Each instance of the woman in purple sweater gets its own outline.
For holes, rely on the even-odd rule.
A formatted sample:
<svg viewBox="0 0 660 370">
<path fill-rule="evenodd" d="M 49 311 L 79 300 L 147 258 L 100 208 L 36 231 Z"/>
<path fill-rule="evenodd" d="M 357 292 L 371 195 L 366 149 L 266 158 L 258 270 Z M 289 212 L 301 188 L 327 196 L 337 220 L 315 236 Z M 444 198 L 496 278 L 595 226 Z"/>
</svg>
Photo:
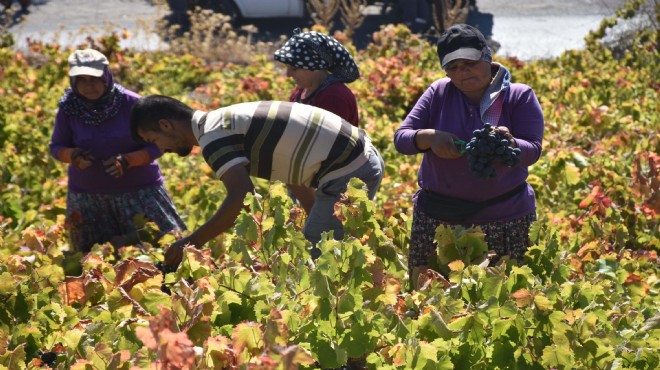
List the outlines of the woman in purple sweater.
<svg viewBox="0 0 660 370">
<path fill-rule="evenodd" d="M 518 83 L 511 83 L 509 71 L 502 65 L 492 62 L 492 55 L 483 36 L 476 28 L 461 23 L 448 29 L 440 38 L 437 45 L 440 62 L 448 76 L 431 84 L 396 131 L 394 141 L 396 149 L 403 154 L 411 155 L 424 154 L 418 174 L 419 191 L 414 195 L 414 210 L 409 252 L 409 269 L 411 281 L 416 281 L 420 272 L 425 270 L 436 247 L 434 242 L 435 230 L 441 224 L 450 225 L 481 226 L 490 249 L 498 255 L 491 263 L 506 255 L 519 262 L 530 245 L 529 227 L 536 218 L 535 192 L 526 182 L 528 167 L 537 161 L 541 155 L 544 124 L 542 110 L 535 94 L 529 86 Z M 470 172 L 467 155 L 460 153 L 455 141 L 469 142 L 475 130 L 484 128 L 486 122 L 510 139 L 510 147 L 519 148 L 519 164 L 509 168 L 496 162 L 494 177 L 483 179 Z M 438 216 L 439 211 L 447 208 L 470 202 L 469 207 L 477 209 L 474 213 L 457 220 L 450 216 Z"/>
<path fill-rule="evenodd" d="M 133 219 L 140 214 L 157 224 L 162 233 L 187 229 L 179 216 L 164 186 L 163 178 L 156 160 L 162 154 L 156 146 L 137 143 L 132 140 L 129 121 L 130 109 L 140 96 L 114 82 L 106 57 L 95 49 L 75 50 L 68 58 L 70 86 L 60 100 L 50 144 L 51 155 L 56 159 L 68 164 L 67 224 L 72 244 L 78 250 L 89 252 L 94 244 L 110 242 L 116 247 L 133 244 L 138 241 Z"/>
</svg>

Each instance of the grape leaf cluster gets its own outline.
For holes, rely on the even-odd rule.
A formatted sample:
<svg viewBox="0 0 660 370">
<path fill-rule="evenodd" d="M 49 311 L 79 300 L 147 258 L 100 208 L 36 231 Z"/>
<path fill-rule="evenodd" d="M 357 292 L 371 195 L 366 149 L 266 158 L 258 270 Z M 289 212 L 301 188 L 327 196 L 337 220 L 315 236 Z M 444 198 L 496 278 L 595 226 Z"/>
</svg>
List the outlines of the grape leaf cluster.
<svg viewBox="0 0 660 370">
<path fill-rule="evenodd" d="M 480 178 L 485 179 L 491 178 L 496 176 L 494 161 L 496 160 L 509 167 L 513 167 L 520 162 L 520 149 L 510 147 L 511 142 L 503 133 L 495 131 L 491 124 L 485 123 L 483 128 L 474 131 L 472 139 L 465 146 L 470 171 Z"/>
</svg>

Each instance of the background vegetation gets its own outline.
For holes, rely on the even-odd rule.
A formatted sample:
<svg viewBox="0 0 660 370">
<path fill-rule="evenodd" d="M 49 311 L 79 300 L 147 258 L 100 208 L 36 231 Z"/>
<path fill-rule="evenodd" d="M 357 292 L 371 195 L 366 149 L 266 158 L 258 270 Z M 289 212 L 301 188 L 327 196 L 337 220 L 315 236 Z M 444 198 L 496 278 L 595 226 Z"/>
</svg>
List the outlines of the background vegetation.
<svg viewBox="0 0 660 370">
<path fill-rule="evenodd" d="M 599 42 L 617 19 L 632 17 L 642 2 L 633 1 L 588 37 L 585 51 L 570 51 L 555 59 L 526 63 L 513 59 L 495 59 L 510 68 L 514 81 L 529 84 L 540 98 L 546 121 L 544 152 L 528 178 L 538 195 L 538 219 L 532 231 L 533 244 L 523 266 L 500 265 L 485 269 L 465 263 L 472 249 L 484 242 L 478 230 L 443 230 L 437 239 L 457 253 L 448 280 L 429 272 L 418 284 L 408 282 L 405 267 L 418 157 L 398 155 L 392 145 L 393 132 L 428 84 L 442 76 L 433 47 L 403 27 L 385 26 L 364 51 L 352 50 L 363 74 L 352 86 L 360 104 L 361 121 L 386 161 L 386 176 L 375 202 L 369 202 L 356 182 L 336 209 L 345 219 L 346 239 L 322 241 L 323 255 L 315 264 L 308 260 L 308 244 L 299 232 L 305 214 L 293 206 L 282 184 L 257 183 L 260 196 L 247 199 L 252 211 L 241 213 L 234 231 L 211 241 L 203 251 L 188 250 L 178 271 L 163 276 L 155 266 L 172 236 L 155 241 L 153 224 L 135 220 L 142 228 L 142 244 L 113 251 L 111 245 L 99 245 L 86 258 L 70 253 L 64 216 L 67 168 L 48 155 L 47 147 L 59 98 L 68 84 L 66 59 L 71 50 L 55 45 L 32 43 L 29 50 L 15 51 L 9 34 L 3 34 L 0 50 L 0 335 L 0 366 L 14 369 L 47 366 L 78 369 L 181 368 L 252 368 L 339 367 L 447 369 L 655 369 L 659 367 L 658 265 L 660 197 L 658 27 L 638 31 L 631 42 L 612 47 Z M 203 110 L 245 101 L 286 99 L 293 85 L 267 53 L 256 53 L 240 63 L 214 60 L 183 51 L 184 41 L 167 51 L 137 52 L 118 47 L 121 35 L 111 34 L 80 46 L 97 48 L 109 57 L 117 81 L 136 92 L 171 95 Z M 199 154 L 183 158 L 170 155 L 160 159 L 171 195 L 191 230 L 215 213 L 225 191 Z M 235 42 L 227 28 L 224 42 Z M 350 40 L 337 36 L 351 48 Z"/>
</svg>

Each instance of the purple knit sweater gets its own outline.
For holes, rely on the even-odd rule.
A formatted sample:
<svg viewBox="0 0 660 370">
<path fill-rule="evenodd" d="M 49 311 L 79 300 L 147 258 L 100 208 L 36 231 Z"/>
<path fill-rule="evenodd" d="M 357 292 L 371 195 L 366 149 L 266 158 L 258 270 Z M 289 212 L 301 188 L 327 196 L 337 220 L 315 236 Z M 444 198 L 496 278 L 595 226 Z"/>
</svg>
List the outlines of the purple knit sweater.
<svg viewBox="0 0 660 370">
<path fill-rule="evenodd" d="M 544 124 L 542 110 L 535 94 L 528 85 L 513 83 L 505 101 L 498 125 L 508 127 L 521 151 L 521 162 L 513 168 L 496 165 L 497 177 L 484 180 L 477 177 L 469 171 L 466 155 L 456 159 L 442 159 L 430 152 L 425 153 L 418 173 L 418 183 L 421 189 L 426 189 L 448 196 L 474 201 L 481 201 L 496 197 L 513 189 L 525 181 L 528 175 L 528 167 L 537 161 L 541 155 Z M 396 148 L 401 154 L 414 155 L 419 153 L 413 142 L 415 133 L 418 129 L 434 129 L 452 133 L 466 142 L 471 139 L 473 130 L 483 128 L 479 112 L 479 105 L 470 103 L 463 93 L 450 82 L 449 78 L 444 78 L 434 82 L 420 98 L 395 133 L 394 142 Z M 507 221 L 535 211 L 535 193 L 530 185 L 527 190 L 509 199 L 484 209 L 466 221 L 465 224 L 483 224 L 498 221 Z M 418 202 L 417 193 L 413 199 Z"/>
<path fill-rule="evenodd" d="M 160 168 L 155 160 L 162 155 L 156 145 L 147 145 L 135 142 L 131 137 L 129 117 L 130 109 L 139 96 L 132 91 L 124 90 L 124 97 L 119 112 L 113 117 L 97 126 L 86 124 L 79 118 L 67 115 L 61 109 L 57 112 L 50 144 L 50 154 L 57 159 L 57 152 L 63 148 L 76 147 L 89 151 L 96 159 L 91 167 L 80 170 L 69 164 L 68 173 L 68 187 L 70 191 L 82 193 L 97 193 L 114 194 L 132 191 L 151 186 L 163 184 L 163 179 Z M 117 155 L 132 152 L 146 147 L 152 160 L 147 166 L 128 168 L 122 177 L 116 178 L 105 173 L 101 161 Z"/>
</svg>

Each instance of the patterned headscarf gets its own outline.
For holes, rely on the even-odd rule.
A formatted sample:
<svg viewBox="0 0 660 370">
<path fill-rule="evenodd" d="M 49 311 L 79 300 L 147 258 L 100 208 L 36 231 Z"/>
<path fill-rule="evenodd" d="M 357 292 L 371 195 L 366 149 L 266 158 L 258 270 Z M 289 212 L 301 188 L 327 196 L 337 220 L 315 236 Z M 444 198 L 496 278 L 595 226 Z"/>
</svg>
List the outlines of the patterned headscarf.
<svg viewBox="0 0 660 370">
<path fill-rule="evenodd" d="M 82 119 L 84 123 L 96 126 L 100 125 L 104 121 L 115 116 L 119 111 L 123 98 L 124 87 L 118 84 L 114 83 L 110 69 L 106 66 L 101 77 L 105 86 L 105 93 L 99 99 L 92 101 L 85 98 L 76 91 L 77 76 L 70 77 L 70 83 L 71 87 L 65 89 L 65 93 L 58 103 L 59 108 L 69 115 Z"/>
<path fill-rule="evenodd" d="M 309 70 L 327 70 L 345 83 L 349 83 L 355 81 L 360 75 L 359 68 L 348 51 L 334 38 L 325 34 L 314 31 L 306 32 L 301 32 L 299 28 L 296 28 L 293 35 L 281 48 L 274 52 L 274 59 L 288 65 Z"/>
</svg>

